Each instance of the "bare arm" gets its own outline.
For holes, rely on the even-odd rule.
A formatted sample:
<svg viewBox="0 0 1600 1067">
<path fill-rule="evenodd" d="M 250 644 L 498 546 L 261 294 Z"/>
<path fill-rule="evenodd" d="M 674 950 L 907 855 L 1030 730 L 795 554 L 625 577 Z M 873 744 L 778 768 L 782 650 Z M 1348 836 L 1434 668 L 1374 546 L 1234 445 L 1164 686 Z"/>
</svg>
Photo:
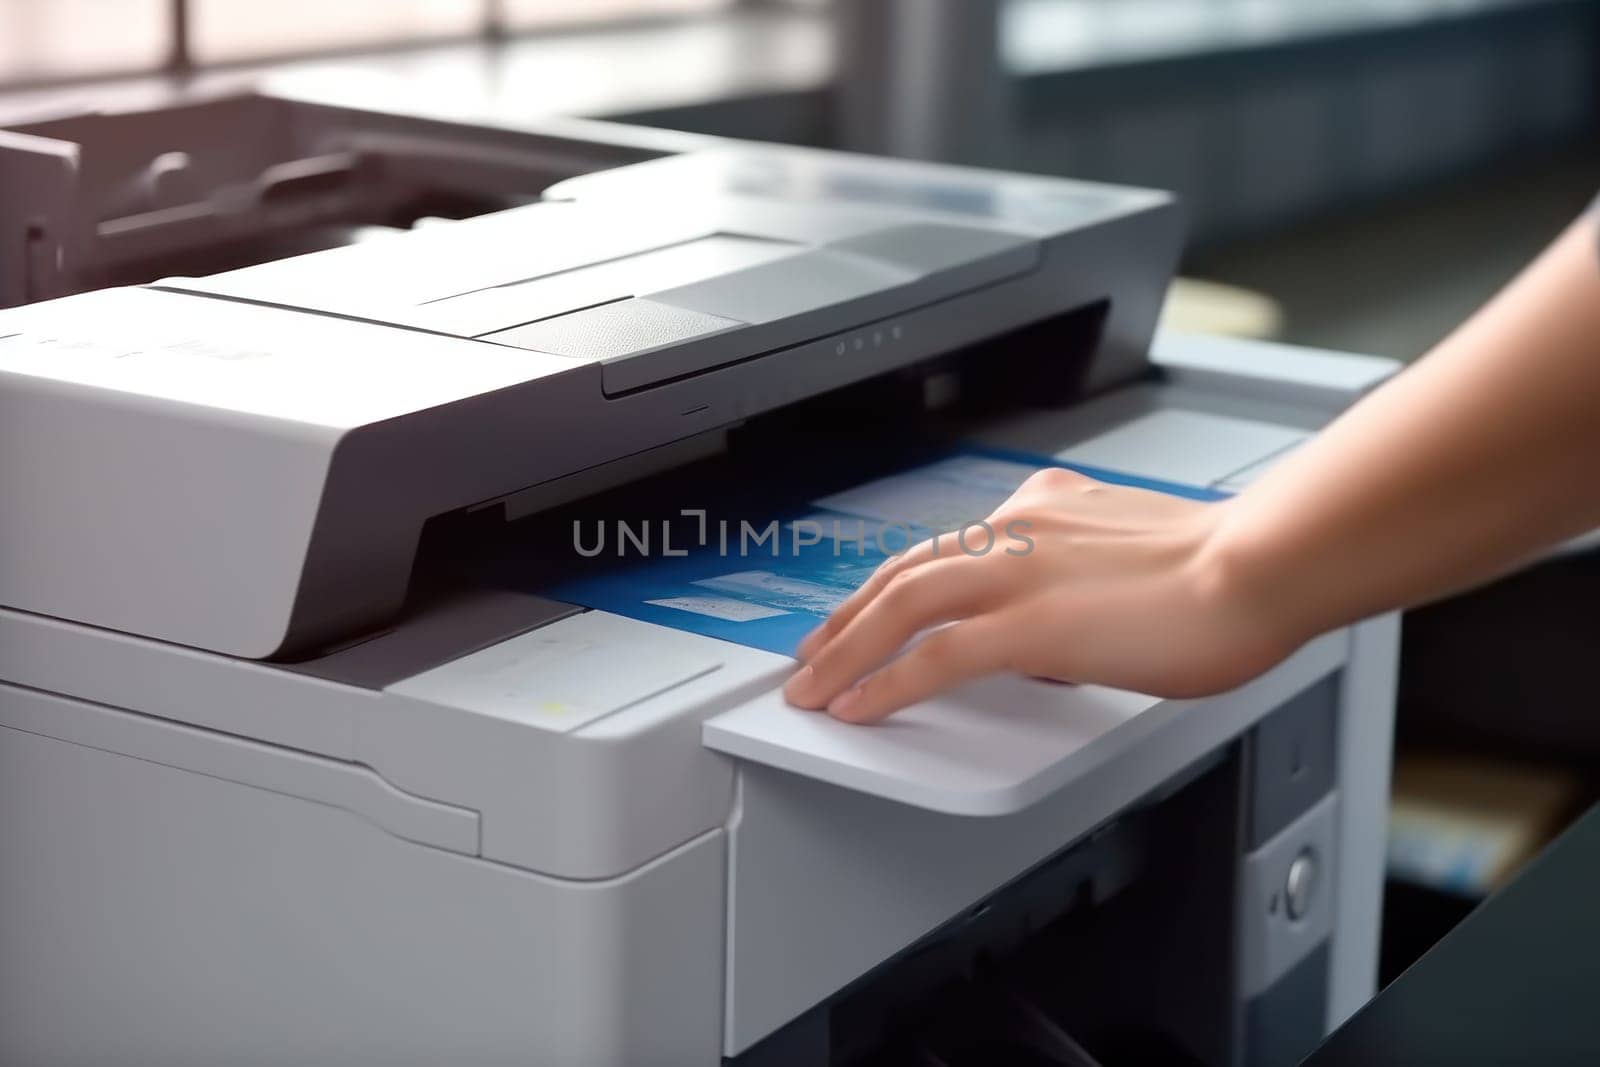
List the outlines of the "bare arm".
<svg viewBox="0 0 1600 1067">
<path fill-rule="evenodd" d="M 1303 610 L 1296 627 L 1315 632 L 1379 611 L 1426 601 L 1491 577 L 1555 542 L 1600 525 L 1600 262 L 1594 221 L 1581 218 L 1504 291 L 1417 364 L 1368 398 L 1236 500 L 1223 534 L 1234 552 L 1290 591 Z"/>
<path fill-rule="evenodd" d="M 1600 261 L 1593 219 L 1576 222 L 1508 288 L 1421 361 L 1369 397 L 1234 500 L 1206 506 L 1102 484 L 1060 470 L 1037 475 L 996 513 L 996 520 L 1032 523 L 1036 549 L 1024 557 L 993 553 L 977 559 L 924 544 L 889 562 L 800 648 L 803 666 L 785 690 L 793 703 L 868 722 L 972 677 L 1004 670 L 1171 695 L 1195 695 L 1230 688 L 1270 666 L 1312 635 L 1378 612 L 1423 602 L 1486 580 L 1545 547 L 1600 524 Z M 946 623 L 904 654 L 895 656 L 916 634 Z"/>
</svg>

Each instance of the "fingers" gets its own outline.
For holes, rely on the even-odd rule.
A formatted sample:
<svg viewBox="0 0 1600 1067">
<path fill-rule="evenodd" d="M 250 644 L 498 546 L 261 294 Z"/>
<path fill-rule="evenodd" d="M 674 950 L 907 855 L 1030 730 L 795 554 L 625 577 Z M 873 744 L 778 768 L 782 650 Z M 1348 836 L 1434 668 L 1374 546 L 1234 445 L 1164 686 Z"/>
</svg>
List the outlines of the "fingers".
<svg viewBox="0 0 1600 1067">
<path fill-rule="evenodd" d="M 833 699 L 826 708 L 829 714 L 843 721 L 862 724 L 880 721 L 899 710 L 977 678 L 1017 667 L 1014 660 L 1020 629 L 1026 626 L 1025 606 L 1016 606 L 953 624 L 928 635 L 900 657 Z"/>
<path fill-rule="evenodd" d="M 798 706 L 820 709 L 903 647 L 916 634 L 940 623 L 981 613 L 993 606 L 1004 585 L 980 559 L 962 556 L 899 570 L 881 585 L 881 590 L 785 685 L 785 697 Z"/>
<path fill-rule="evenodd" d="M 809 662 L 832 638 L 836 636 L 871 602 L 878 596 L 896 575 L 926 562 L 959 554 L 953 535 L 948 533 L 919 543 L 886 561 L 830 615 L 828 619 L 804 638 L 797 648 L 796 655 L 803 662 Z"/>
</svg>

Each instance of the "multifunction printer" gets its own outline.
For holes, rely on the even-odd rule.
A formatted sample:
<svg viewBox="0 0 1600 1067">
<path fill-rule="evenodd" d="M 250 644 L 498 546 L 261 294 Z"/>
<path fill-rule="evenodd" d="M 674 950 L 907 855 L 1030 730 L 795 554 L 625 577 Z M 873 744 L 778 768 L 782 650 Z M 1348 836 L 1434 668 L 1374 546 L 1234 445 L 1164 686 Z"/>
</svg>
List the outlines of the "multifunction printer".
<svg viewBox="0 0 1600 1067">
<path fill-rule="evenodd" d="M 65 116 L 0 133 L 0 298 L 0 461 L 0 1060 L 8 1064 L 707 1064 L 1290 1063 L 1373 991 L 1397 626 L 1386 617 L 1320 636 L 1261 678 L 1215 699 L 1178 700 L 1008 676 L 983 680 L 864 728 L 784 703 L 794 641 L 889 547 L 871 542 L 981 515 L 1034 470 L 1058 464 L 1207 500 L 1236 492 L 1394 370 L 1387 361 L 1155 331 L 1181 246 L 1180 206 L 1161 192 L 575 122 L 527 126 L 256 94 L 123 115 Z M 1151 655 L 1172 636 L 1150 619 Z"/>
</svg>

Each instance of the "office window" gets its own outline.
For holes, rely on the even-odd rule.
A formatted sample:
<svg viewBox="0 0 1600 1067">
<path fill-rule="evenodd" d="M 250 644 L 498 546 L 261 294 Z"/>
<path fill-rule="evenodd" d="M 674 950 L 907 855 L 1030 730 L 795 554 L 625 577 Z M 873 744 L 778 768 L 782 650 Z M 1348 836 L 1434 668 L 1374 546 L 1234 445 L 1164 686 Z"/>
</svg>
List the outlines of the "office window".
<svg viewBox="0 0 1600 1067">
<path fill-rule="evenodd" d="M 495 25 L 515 33 L 615 20 L 693 15 L 731 8 L 741 0 L 0 0 L 0 85 L 157 70 L 181 54 L 198 66 L 421 42 L 465 39 L 487 33 Z M 188 24 L 185 47 L 179 48 L 178 26 Z"/>
<path fill-rule="evenodd" d="M 598 21 L 610 19 L 695 14 L 728 7 L 735 0 L 499 0 L 502 15 L 508 28 L 519 29 Z"/>
<path fill-rule="evenodd" d="M 154 68 L 166 60 L 170 46 L 169 0 L 0 0 L 0 82 L 34 81 Z"/>
<path fill-rule="evenodd" d="M 222 0 L 191 0 L 191 51 L 195 62 L 202 64 L 466 35 L 481 29 L 484 17 L 481 3 L 468 0 Z"/>
</svg>

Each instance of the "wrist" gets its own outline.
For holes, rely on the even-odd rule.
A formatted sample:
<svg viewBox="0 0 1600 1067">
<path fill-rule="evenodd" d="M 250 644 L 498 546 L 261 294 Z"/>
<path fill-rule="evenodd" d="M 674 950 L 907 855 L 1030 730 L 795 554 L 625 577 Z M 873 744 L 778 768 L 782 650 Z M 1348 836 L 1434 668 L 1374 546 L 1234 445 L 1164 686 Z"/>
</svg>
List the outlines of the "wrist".
<svg viewBox="0 0 1600 1067">
<path fill-rule="evenodd" d="M 1313 590 L 1303 587 L 1310 570 L 1257 515 L 1241 497 L 1209 505 L 1205 533 L 1194 558 L 1201 595 L 1246 631 L 1255 634 L 1266 645 L 1292 649 L 1327 628 L 1321 617 Z"/>
</svg>

